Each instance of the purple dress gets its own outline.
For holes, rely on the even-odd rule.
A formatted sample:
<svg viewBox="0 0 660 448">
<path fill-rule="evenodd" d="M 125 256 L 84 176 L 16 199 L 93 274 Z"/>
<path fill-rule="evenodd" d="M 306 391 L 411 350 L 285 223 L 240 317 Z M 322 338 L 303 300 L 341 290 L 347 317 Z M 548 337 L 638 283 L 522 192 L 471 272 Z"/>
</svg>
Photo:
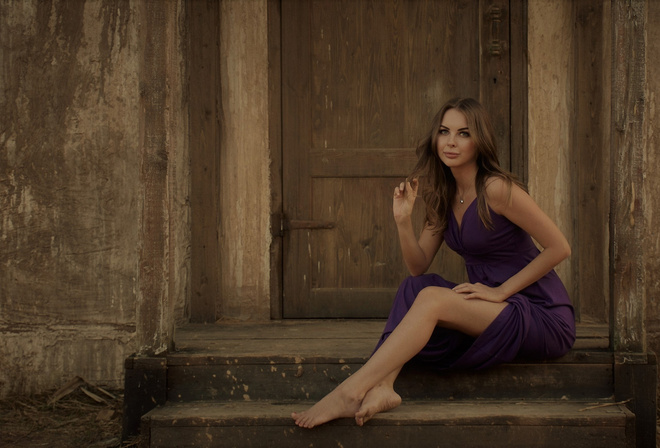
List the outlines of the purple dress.
<svg viewBox="0 0 660 448">
<path fill-rule="evenodd" d="M 518 358 L 539 360 L 560 357 L 570 350 L 575 340 L 575 327 L 574 312 L 567 291 L 554 270 L 506 300 L 509 304 L 480 336 L 474 338 L 455 330 L 436 327 L 428 343 L 412 360 L 425 363 L 438 370 L 453 369 L 480 369 L 511 361 Z M 460 229 L 452 211 L 444 237 L 446 244 L 464 258 L 470 282 L 496 287 L 518 272 L 538 255 L 539 251 L 528 234 L 506 218 L 491 211 L 493 230 L 487 230 L 479 218 L 476 199 L 468 207 L 464 214 Z M 405 279 L 397 292 L 383 334 L 376 347 L 376 351 L 403 318 L 422 289 L 429 286 L 453 288 L 456 284 L 433 273 Z"/>
</svg>

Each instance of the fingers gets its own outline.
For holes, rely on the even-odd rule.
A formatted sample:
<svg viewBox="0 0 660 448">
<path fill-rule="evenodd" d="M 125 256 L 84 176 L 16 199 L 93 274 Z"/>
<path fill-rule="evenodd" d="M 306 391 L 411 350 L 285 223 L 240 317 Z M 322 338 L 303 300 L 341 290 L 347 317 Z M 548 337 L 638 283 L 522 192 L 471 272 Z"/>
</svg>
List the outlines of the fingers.
<svg viewBox="0 0 660 448">
<path fill-rule="evenodd" d="M 463 283 L 455 286 L 452 290 L 457 293 L 462 295 L 465 300 L 477 299 L 497 303 L 503 302 L 508 297 L 496 288 L 489 287 L 480 283 Z"/>
<path fill-rule="evenodd" d="M 413 181 L 408 181 L 407 184 L 408 184 L 415 195 L 415 197 L 419 186 L 419 182 L 417 178 L 415 178 L 411 180 Z"/>
<path fill-rule="evenodd" d="M 452 290 L 459 293 L 473 292 L 474 290 L 474 285 L 470 283 L 463 283 L 455 286 Z"/>
<path fill-rule="evenodd" d="M 405 197 L 406 193 L 406 183 L 402 182 L 401 182 L 399 186 L 394 189 L 394 197 L 396 198 L 400 198 Z"/>
<path fill-rule="evenodd" d="M 406 180 L 405 182 L 401 182 L 398 187 L 394 188 L 394 197 L 402 197 L 403 195 L 412 194 L 412 197 L 415 198 L 417 197 L 417 192 L 419 183 L 416 178 L 411 181 Z"/>
<path fill-rule="evenodd" d="M 469 283 L 463 283 L 455 286 L 452 290 L 457 293 L 462 294 L 464 299 L 471 299 L 478 298 L 482 299 L 487 300 L 487 298 L 481 284 L 477 283 L 473 284 Z"/>
</svg>

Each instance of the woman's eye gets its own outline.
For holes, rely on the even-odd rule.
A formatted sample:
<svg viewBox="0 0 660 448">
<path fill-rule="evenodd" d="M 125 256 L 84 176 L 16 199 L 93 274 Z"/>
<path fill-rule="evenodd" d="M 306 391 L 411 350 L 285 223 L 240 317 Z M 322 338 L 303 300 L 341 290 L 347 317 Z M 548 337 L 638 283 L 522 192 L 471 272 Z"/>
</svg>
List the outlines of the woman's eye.
<svg viewBox="0 0 660 448">
<path fill-rule="evenodd" d="M 441 129 L 439 133 L 441 135 L 448 135 L 449 131 L 448 133 L 448 130 L 444 129 Z"/>
<path fill-rule="evenodd" d="M 467 138 L 471 137 L 470 136 L 470 134 L 468 132 L 464 131 L 460 133 L 461 136 Z"/>
</svg>

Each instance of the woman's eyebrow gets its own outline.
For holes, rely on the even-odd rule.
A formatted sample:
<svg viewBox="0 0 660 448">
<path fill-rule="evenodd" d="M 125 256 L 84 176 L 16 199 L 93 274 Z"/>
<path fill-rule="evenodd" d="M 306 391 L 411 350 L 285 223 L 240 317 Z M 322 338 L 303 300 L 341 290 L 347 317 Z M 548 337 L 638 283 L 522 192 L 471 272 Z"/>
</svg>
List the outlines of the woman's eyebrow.
<svg viewBox="0 0 660 448">
<path fill-rule="evenodd" d="M 467 130 L 469 131 L 469 128 L 467 127 L 462 127 L 464 128 L 459 128 L 458 131 L 462 131 Z M 440 128 L 443 129 L 443 128 L 446 129 L 450 129 L 447 126 L 443 125 L 441 125 Z"/>
</svg>

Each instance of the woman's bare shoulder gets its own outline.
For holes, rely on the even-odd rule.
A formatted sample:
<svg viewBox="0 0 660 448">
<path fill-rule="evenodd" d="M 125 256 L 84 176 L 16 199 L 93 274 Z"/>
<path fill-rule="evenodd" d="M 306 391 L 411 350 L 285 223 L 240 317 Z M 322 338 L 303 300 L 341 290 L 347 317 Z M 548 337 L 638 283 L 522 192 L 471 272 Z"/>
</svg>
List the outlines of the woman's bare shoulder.
<svg viewBox="0 0 660 448">
<path fill-rule="evenodd" d="M 485 183 L 485 187 L 488 205 L 489 207 L 499 214 L 503 214 L 504 210 L 512 204 L 514 197 L 521 195 L 528 195 L 525 191 L 513 181 L 507 178 L 499 176 L 490 176 Z"/>
</svg>

